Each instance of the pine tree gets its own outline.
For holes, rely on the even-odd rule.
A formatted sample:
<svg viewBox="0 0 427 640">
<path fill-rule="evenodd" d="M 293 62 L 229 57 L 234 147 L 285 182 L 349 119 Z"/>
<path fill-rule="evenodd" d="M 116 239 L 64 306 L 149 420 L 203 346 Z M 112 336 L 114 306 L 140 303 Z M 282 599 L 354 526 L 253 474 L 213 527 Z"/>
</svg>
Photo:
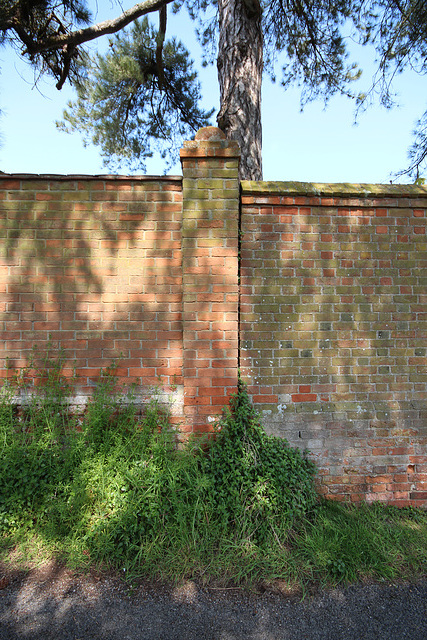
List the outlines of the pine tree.
<svg viewBox="0 0 427 640">
<path fill-rule="evenodd" d="M 393 106 L 392 79 L 409 66 L 423 76 L 427 70 L 427 3 L 423 0 L 179 0 L 174 4 L 175 10 L 184 5 L 197 23 L 203 45 L 218 41 L 217 65 L 220 89 L 220 109 L 216 120 L 228 137 L 236 139 L 242 148 L 241 178 L 262 178 L 261 147 L 261 86 L 264 73 L 274 76 L 277 65 L 282 66 L 281 81 L 285 88 L 293 82 L 302 86 L 302 102 L 321 96 L 326 100 L 336 93 L 345 93 L 363 106 L 376 92 L 385 106 Z M 78 99 L 72 112 L 68 113 L 69 127 L 82 129 L 88 137 L 91 127 L 94 141 L 100 143 L 105 156 L 143 162 L 142 146 L 150 141 L 149 154 L 159 144 L 162 153 L 167 153 L 167 139 L 172 138 L 172 150 L 182 134 L 207 120 L 210 115 L 198 106 L 199 87 L 186 50 L 180 43 L 166 42 L 166 13 L 171 0 L 148 0 L 135 4 L 113 20 L 93 25 L 84 0 L 3 0 L 0 4 L 0 31 L 3 41 L 18 46 L 31 63 L 56 77 L 58 89 L 69 79 L 77 83 Z M 130 80 L 118 84 L 117 89 L 123 86 L 125 94 L 110 123 L 103 119 L 97 106 L 92 109 L 91 102 L 96 91 L 88 91 L 89 83 L 104 82 L 100 67 L 106 68 L 113 55 L 91 61 L 82 50 L 83 44 L 102 35 L 116 33 L 137 19 L 154 12 L 159 12 L 159 27 L 155 30 L 142 21 L 129 35 L 120 36 L 112 44 L 113 49 L 132 48 L 131 37 L 151 39 L 139 71 L 129 57 L 119 67 L 132 67 L 138 78 L 139 92 L 132 93 Z M 349 59 L 348 42 L 353 39 L 376 50 L 378 70 L 369 91 L 361 96 L 352 91 L 352 82 L 360 77 L 361 69 Z M 419 119 L 408 172 L 417 179 L 425 164 L 427 155 L 427 112 Z M 185 103 L 183 93 L 174 94 L 170 88 L 174 80 L 171 65 L 181 65 L 176 75 L 191 102 Z M 217 10 L 217 19 L 206 24 L 206 11 L 213 5 Z M 122 136 L 118 135 L 117 113 L 123 113 Z M 163 121 L 155 122 L 162 107 L 169 109 Z M 154 98 L 152 111 L 149 115 L 147 98 L 151 91 Z M 143 105 L 139 120 L 136 114 L 136 103 Z M 150 57 L 153 73 L 145 72 Z M 137 133 L 143 137 L 138 145 Z M 102 117 L 97 123 L 93 116 Z"/>
</svg>

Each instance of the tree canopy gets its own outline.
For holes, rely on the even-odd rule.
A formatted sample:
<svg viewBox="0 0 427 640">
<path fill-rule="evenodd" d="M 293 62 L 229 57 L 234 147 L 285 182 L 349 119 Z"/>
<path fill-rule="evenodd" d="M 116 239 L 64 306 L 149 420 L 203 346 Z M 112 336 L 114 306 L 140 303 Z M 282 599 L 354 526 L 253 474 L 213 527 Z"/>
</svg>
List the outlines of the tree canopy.
<svg viewBox="0 0 427 640">
<path fill-rule="evenodd" d="M 242 177 L 259 179 L 262 175 L 260 98 L 262 74 L 278 77 L 285 88 L 292 83 L 301 85 L 303 102 L 322 96 L 326 100 L 336 93 L 346 93 L 360 106 L 367 104 L 375 94 L 387 108 L 394 104 L 393 78 L 408 67 L 422 75 L 427 73 L 427 3 L 423 0 L 178 0 L 173 7 L 174 12 L 185 6 L 194 20 L 208 60 L 217 62 L 221 101 L 217 121 L 228 137 L 236 138 L 242 148 Z M 163 155 L 176 148 L 182 135 L 207 123 L 211 114 L 200 107 L 200 88 L 188 53 L 182 43 L 166 40 L 166 12 L 171 0 L 148 0 L 135 4 L 112 20 L 94 24 L 85 0 L 3 0 L 0 4 L 0 31 L 2 42 L 13 44 L 37 69 L 55 76 L 59 89 L 68 78 L 77 88 L 77 100 L 67 112 L 65 129 L 82 131 L 87 138 L 100 145 L 106 159 L 143 165 L 144 159 L 158 148 Z M 369 88 L 363 94 L 355 88 L 362 71 L 349 55 L 353 41 L 370 46 L 376 57 L 377 71 Z M 425 167 L 427 154 L 427 110 L 419 119 L 410 153 L 409 174 L 416 179 Z M 117 33 L 133 21 L 134 27 L 113 37 L 108 54 L 90 59 L 83 49 L 83 44 L 102 35 Z M 135 23 L 137 19 L 154 12 L 159 14 L 158 26 L 154 27 L 145 20 Z M 207 21 L 207 10 L 216 9 L 216 18 Z"/>
<path fill-rule="evenodd" d="M 142 21 L 135 21 L 130 31 L 120 33 L 111 41 L 108 53 L 87 59 L 75 83 L 77 99 L 64 114 L 64 122 L 57 124 L 61 129 L 68 132 L 76 131 L 83 135 L 85 143 L 91 142 L 100 147 L 105 164 L 114 169 L 118 169 L 124 164 L 130 168 L 145 169 L 145 160 L 157 151 L 166 160 L 166 166 L 171 163 L 185 138 L 192 137 L 193 132 L 209 124 L 214 110 L 206 112 L 198 106 L 201 98 L 200 87 L 187 50 L 183 44 L 174 39 L 162 41 L 162 56 L 159 64 L 157 33 L 145 17 Z"/>
</svg>

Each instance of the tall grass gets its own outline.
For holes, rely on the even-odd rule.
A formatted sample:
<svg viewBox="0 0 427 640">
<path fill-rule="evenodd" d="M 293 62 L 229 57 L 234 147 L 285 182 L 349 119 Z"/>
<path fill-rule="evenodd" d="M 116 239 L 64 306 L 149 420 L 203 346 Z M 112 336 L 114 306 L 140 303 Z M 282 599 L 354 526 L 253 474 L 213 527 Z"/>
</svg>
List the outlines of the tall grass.
<svg viewBox="0 0 427 640">
<path fill-rule="evenodd" d="M 77 419 L 66 402 L 70 391 L 59 364 L 39 372 L 44 382 L 19 412 L 14 403 L 15 387 L 4 386 L 0 398 L 0 559 L 7 560 L 11 549 L 22 556 L 53 555 L 79 569 L 93 564 L 119 570 L 128 575 L 174 580 L 192 578 L 207 584 L 251 584 L 279 579 L 303 588 L 312 581 L 328 584 L 371 578 L 389 579 L 419 575 L 427 569 L 427 517 L 425 512 L 366 506 L 358 509 L 319 501 L 313 488 L 314 466 L 284 441 L 266 436 L 242 384 L 219 425 L 214 441 L 194 440 L 179 448 L 166 411 L 154 398 L 142 413 L 129 394 L 126 398 L 116 390 L 116 379 L 107 371 L 101 377 L 84 416 Z M 21 379 L 14 384 L 23 388 L 27 383 Z"/>
</svg>

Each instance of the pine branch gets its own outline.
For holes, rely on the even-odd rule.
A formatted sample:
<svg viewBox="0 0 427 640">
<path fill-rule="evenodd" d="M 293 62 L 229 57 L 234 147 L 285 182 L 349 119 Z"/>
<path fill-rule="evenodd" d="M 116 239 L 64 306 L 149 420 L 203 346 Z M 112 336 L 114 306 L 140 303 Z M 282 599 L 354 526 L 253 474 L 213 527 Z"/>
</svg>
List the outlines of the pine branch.
<svg viewBox="0 0 427 640">
<path fill-rule="evenodd" d="M 164 42 L 166 33 L 167 19 L 167 6 L 165 5 L 159 10 L 159 29 L 156 40 L 157 41 L 156 56 L 156 61 L 158 73 L 159 85 L 160 90 L 163 86 L 164 78 L 164 72 L 162 56 Z"/>
<path fill-rule="evenodd" d="M 74 47 L 97 38 L 104 35 L 118 32 L 129 24 L 142 16 L 159 10 L 174 0 L 146 0 L 137 4 L 125 11 L 117 18 L 101 22 L 95 25 L 64 34 L 55 35 L 40 41 L 34 40 L 15 19 L 11 21 L 10 26 L 15 31 L 22 42 L 26 45 L 27 49 L 26 53 L 33 55 L 56 49 L 60 49 L 67 45 Z"/>
</svg>

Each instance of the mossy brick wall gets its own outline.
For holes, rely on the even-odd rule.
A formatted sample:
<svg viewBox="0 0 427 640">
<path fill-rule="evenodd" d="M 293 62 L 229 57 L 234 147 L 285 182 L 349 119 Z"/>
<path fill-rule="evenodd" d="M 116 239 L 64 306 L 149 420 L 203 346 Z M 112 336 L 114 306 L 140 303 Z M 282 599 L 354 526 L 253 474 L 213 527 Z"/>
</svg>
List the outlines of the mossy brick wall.
<svg viewBox="0 0 427 640">
<path fill-rule="evenodd" d="M 240 324 L 240 367 L 268 432 L 286 437 L 293 445 L 309 449 L 319 468 L 319 489 L 328 497 L 352 500 L 382 500 L 401 505 L 410 504 L 427 505 L 427 244 L 426 233 L 427 189 L 414 187 L 366 185 L 329 185 L 242 182 L 242 222 Z"/>
<path fill-rule="evenodd" d="M 182 178 L 135 178 L 75 176 L 3 176 L 0 181 L 0 377 L 8 377 L 28 364 L 33 346 L 43 355 L 50 342 L 54 349 L 64 348 L 67 360 L 64 372 L 70 376 L 74 365 L 77 373 L 76 397 L 81 400 L 91 393 L 102 368 L 108 367 L 115 359 L 118 363 L 117 374 L 126 384 L 136 383 L 141 394 L 148 398 L 156 387 L 171 394 L 175 419 L 182 420 L 182 325 L 181 302 L 182 281 L 181 262 Z"/>
<path fill-rule="evenodd" d="M 292 445 L 308 450 L 318 466 L 319 491 L 331 498 L 355 501 L 366 500 L 427 506 L 427 188 L 395 185 L 320 185 L 297 183 L 238 182 L 239 148 L 217 129 L 207 127 L 181 149 L 182 177 L 58 176 L 0 176 L 0 377 L 6 378 L 28 364 L 34 344 L 42 354 L 49 344 L 66 351 L 65 373 L 70 375 L 75 364 L 77 375 L 76 395 L 83 400 L 91 393 L 101 370 L 117 360 L 117 375 L 126 384 L 135 383 L 144 401 L 158 388 L 172 403 L 173 419 L 183 432 L 208 431 L 235 388 L 239 366 L 268 432 L 286 437 Z"/>
<path fill-rule="evenodd" d="M 182 237 L 183 269 L 183 344 L 184 406 L 187 428 L 201 432 L 212 429 L 212 423 L 228 402 L 229 394 L 236 390 L 238 363 L 238 280 L 239 194 L 238 167 L 240 152 L 237 144 L 226 140 L 224 134 L 218 129 L 211 127 L 198 131 L 194 141 L 185 142 L 181 154 L 183 177 L 183 216 Z"/>
</svg>

